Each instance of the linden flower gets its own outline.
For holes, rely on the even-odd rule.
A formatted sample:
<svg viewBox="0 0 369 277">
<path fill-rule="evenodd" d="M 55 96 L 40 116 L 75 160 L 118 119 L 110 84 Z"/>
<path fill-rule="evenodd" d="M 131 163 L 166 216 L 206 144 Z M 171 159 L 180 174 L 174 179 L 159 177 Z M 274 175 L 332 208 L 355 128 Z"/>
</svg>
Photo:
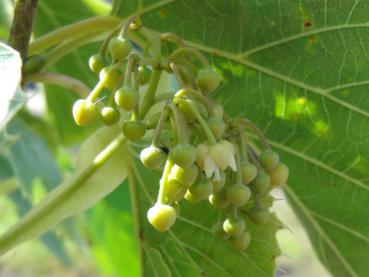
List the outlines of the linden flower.
<svg viewBox="0 0 369 277">
<path fill-rule="evenodd" d="M 214 180 L 219 181 L 220 179 L 220 170 L 224 170 L 229 166 L 233 171 L 237 171 L 237 167 L 235 159 L 235 148 L 229 141 L 223 140 L 218 143 L 214 145 L 200 144 L 197 147 L 196 158 L 196 162 L 200 168 L 204 170 L 207 178 L 214 176 Z"/>
</svg>

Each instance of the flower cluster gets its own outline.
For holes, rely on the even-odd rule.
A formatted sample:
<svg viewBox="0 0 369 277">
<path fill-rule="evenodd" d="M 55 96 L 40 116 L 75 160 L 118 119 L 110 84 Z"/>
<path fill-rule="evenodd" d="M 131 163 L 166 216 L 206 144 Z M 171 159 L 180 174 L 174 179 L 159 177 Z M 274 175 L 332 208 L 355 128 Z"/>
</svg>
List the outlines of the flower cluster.
<svg viewBox="0 0 369 277">
<path fill-rule="evenodd" d="M 271 204 L 269 193 L 271 189 L 282 185 L 288 179 L 288 167 L 280 162 L 278 154 L 271 150 L 263 134 L 252 122 L 245 118 L 231 118 L 222 107 L 209 97 L 210 93 L 217 89 L 221 82 L 221 76 L 212 69 L 205 57 L 197 50 L 186 46 L 176 35 L 167 33 L 159 36 L 146 30 L 137 17 L 129 18 L 121 31 L 115 30 L 103 43 L 100 54 L 92 57 L 89 64 L 92 71 L 99 74 L 100 80 L 87 99 L 79 99 L 72 110 L 76 123 L 80 125 L 88 124 L 100 117 L 106 125 L 121 124 L 122 131 L 129 141 L 138 141 L 152 128 L 153 134 L 151 144 L 140 152 L 140 160 L 148 168 L 162 171 L 156 204 L 148 210 L 147 217 L 152 226 L 162 232 L 169 230 L 174 224 L 180 212 L 180 201 L 187 201 L 193 204 L 206 201 L 221 211 L 222 220 L 214 225 L 213 230 L 217 237 L 228 241 L 233 248 L 243 252 L 252 240 L 248 224 L 262 224 L 268 221 L 270 217 L 269 208 Z M 159 79 L 164 70 L 176 79 L 179 88 L 176 92 L 157 95 Z M 107 89 L 107 101 L 101 101 L 103 108 L 99 109 L 95 103 L 104 89 Z M 138 42 L 147 41 L 142 47 L 143 52 L 134 50 L 130 37 Z M 151 107 L 158 102 L 162 102 L 163 109 L 155 113 L 151 112 Z M 257 151 L 256 144 L 250 138 L 250 133 L 259 138 L 261 151 Z M 140 92 L 139 86 L 146 88 L 145 92 Z M 122 120 L 129 115 L 130 119 Z"/>
</svg>

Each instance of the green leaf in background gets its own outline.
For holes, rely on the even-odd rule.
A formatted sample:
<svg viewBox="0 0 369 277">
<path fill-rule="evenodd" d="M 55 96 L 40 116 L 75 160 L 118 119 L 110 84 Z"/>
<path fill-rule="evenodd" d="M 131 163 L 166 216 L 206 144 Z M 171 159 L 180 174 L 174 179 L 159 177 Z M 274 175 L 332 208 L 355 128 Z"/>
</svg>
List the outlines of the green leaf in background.
<svg viewBox="0 0 369 277">
<path fill-rule="evenodd" d="M 0 10 L 0 41 L 3 40 L 5 41 L 8 37 L 11 23 L 11 19 L 13 11 L 13 1 L 9 0 L 0 0 L 0 6 L 2 7 Z"/>
<path fill-rule="evenodd" d="M 14 144 L 7 150 L 7 155 L 12 165 L 13 170 L 22 189 L 31 200 L 34 186 L 36 182 L 40 182 L 48 192 L 61 183 L 62 179 L 59 171 L 53 157 L 52 156 L 44 141 L 27 127 L 21 119 L 14 119 L 8 126 L 8 131 L 10 135 L 17 138 Z"/>
<path fill-rule="evenodd" d="M 20 58 L 19 53 L 8 46 L 4 44 L 0 43 L 0 73 L 1 95 L 2 99 L 0 103 L 0 138 L 4 138 L 6 136 L 3 134 L 5 128 L 7 124 L 21 107 L 22 107 L 25 102 L 26 97 L 18 88 L 20 83 L 22 62 Z M 0 145 L 4 145 L 4 142 L 0 141 Z"/>
<path fill-rule="evenodd" d="M 94 205 L 114 190 L 125 178 L 127 173 L 126 164 L 129 158 L 127 149 L 124 144 L 120 146 L 110 159 L 88 178 L 84 181 L 80 181 L 85 169 L 95 162 L 95 158 L 117 135 L 121 130 L 116 127 L 106 127 L 99 130 L 82 145 L 77 158 L 77 171 L 74 176 L 55 188 L 15 225 L 0 237 L 0 255 L 22 242 L 39 236 L 57 224 L 69 217 L 82 212 Z"/>
<path fill-rule="evenodd" d="M 368 79 L 369 69 L 368 3 L 364 1 L 331 0 L 295 1 L 218 1 L 214 0 L 206 1 L 127 1 L 115 1 L 113 13 L 126 17 L 126 7 L 134 7 L 137 12 L 147 11 L 143 16 L 144 25 L 161 32 L 173 32 L 184 38 L 187 44 L 207 53 L 217 70 L 223 74 L 224 84 L 213 96 L 225 105 L 227 111 L 234 116 L 246 116 L 257 124 L 266 134 L 272 146 L 289 166 L 291 174 L 289 183 L 285 190 L 290 203 L 305 227 L 322 263 L 336 276 L 367 276 L 369 269 L 367 258 L 369 254 L 369 226 L 367 222 L 369 215 L 369 150 L 368 143 L 369 123 L 369 83 Z M 192 243 L 186 250 L 195 255 L 196 250 L 191 251 Z M 200 252 L 197 257 L 213 257 Z M 148 187 L 156 186 L 149 181 Z"/>
<path fill-rule="evenodd" d="M 40 2 L 35 23 L 34 32 L 36 38 L 56 29 L 80 20 L 90 17 L 100 15 L 106 15 L 109 10 L 109 6 L 105 1 L 97 0 L 81 1 L 70 0 L 62 1 L 46 0 Z M 78 97 L 71 91 L 66 89 L 55 86 L 45 86 L 48 114 L 53 125 L 57 128 L 60 140 L 64 143 L 69 144 L 79 141 L 83 138 L 90 134 L 92 130 L 96 129 L 96 126 L 80 128 L 74 122 L 71 111 L 73 104 Z M 52 71 L 69 75 L 83 81 L 87 85 L 92 88 L 98 79 L 88 68 L 88 57 L 97 52 L 98 48 L 97 44 L 91 44 L 74 51 L 69 55 L 63 58 L 55 65 L 50 69 Z"/>
<path fill-rule="evenodd" d="M 14 180 L 16 184 L 18 180 L 14 178 L 14 170 L 10 161 L 5 157 L 0 155 L 0 192 L 8 192 L 10 198 L 14 203 L 17 208 L 17 211 L 20 217 L 22 216 L 32 208 L 32 204 L 29 198 L 25 197 L 25 193 L 22 193 L 21 189 L 16 186 L 12 188 L 7 190 L 2 187 L 10 182 Z M 70 265 L 70 261 L 71 262 L 62 242 L 58 236 L 54 232 L 50 231 L 41 236 L 41 240 L 52 253 L 61 260 L 65 266 Z M 50 161 L 53 162 L 53 160 Z"/>
<path fill-rule="evenodd" d="M 132 216 L 131 204 L 128 183 L 126 182 L 119 186 L 116 190 L 93 208 L 86 214 L 87 236 L 91 244 L 92 251 L 101 271 L 101 276 L 140 276 L 140 267 L 135 234 L 135 228 Z"/>
</svg>

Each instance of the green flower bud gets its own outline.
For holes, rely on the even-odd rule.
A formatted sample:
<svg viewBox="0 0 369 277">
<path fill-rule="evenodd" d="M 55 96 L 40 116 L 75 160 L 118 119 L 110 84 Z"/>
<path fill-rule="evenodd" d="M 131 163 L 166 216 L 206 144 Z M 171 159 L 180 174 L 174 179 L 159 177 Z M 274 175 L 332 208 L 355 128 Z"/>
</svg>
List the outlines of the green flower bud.
<svg viewBox="0 0 369 277">
<path fill-rule="evenodd" d="M 187 168 L 183 168 L 175 164 L 172 168 L 171 171 L 169 178 L 172 178 L 176 180 L 184 186 L 188 187 L 192 185 L 195 181 L 199 175 L 199 171 L 198 167 L 194 164 Z"/>
<path fill-rule="evenodd" d="M 250 244 L 251 240 L 251 236 L 250 232 L 244 232 L 241 236 L 237 237 L 231 237 L 229 240 L 229 242 L 232 248 L 233 248 L 236 250 L 241 252 L 247 249 L 247 248 Z"/>
<path fill-rule="evenodd" d="M 180 102 L 178 105 L 178 108 L 185 118 L 187 122 L 194 122 L 196 119 L 195 115 L 192 112 L 190 108 L 186 105 Z"/>
<path fill-rule="evenodd" d="M 276 187 L 280 186 L 286 183 L 287 180 L 289 175 L 289 170 L 287 166 L 285 164 L 281 163 L 280 163 L 272 170 L 268 172 L 269 175 L 271 179 L 271 186 Z"/>
<path fill-rule="evenodd" d="M 186 168 L 190 167 L 194 162 L 196 158 L 196 148 L 193 146 L 189 144 L 182 143 L 177 145 L 170 150 L 169 157 L 173 162 L 181 167 Z"/>
<path fill-rule="evenodd" d="M 202 201 L 208 198 L 213 192 L 213 182 L 209 179 L 208 179 L 201 177 L 200 180 L 195 182 L 195 184 L 190 187 L 187 191 L 185 195 L 185 199 L 191 203 L 197 203 Z"/>
<path fill-rule="evenodd" d="M 223 227 L 223 223 L 222 222 L 218 222 L 212 227 L 212 231 L 215 237 L 222 240 L 226 240 L 229 239 L 230 236 L 224 231 Z"/>
<path fill-rule="evenodd" d="M 99 75 L 100 80 L 104 82 L 104 86 L 109 89 L 113 90 L 116 86 L 117 85 L 121 75 L 121 72 L 116 68 L 108 66 L 109 67 L 104 67 L 104 68 L 100 70 Z"/>
<path fill-rule="evenodd" d="M 221 191 L 216 193 L 211 194 L 209 197 L 209 202 L 215 207 L 219 209 L 223 209 L 227 207 L 229 204 L 230 203 L 227 197 L 226 191 L 224 190 Z"/>
<path fill-rule="evenodd" d="M 253 207 L 248 214 L 249 218 L 256 224 L 262 224 L 266 223 L 269 219 L 270 217 L 270 213 L 268 209 L 262 206 L 258 206 L 258 205 L 254 207 Z"/>
<path fill-rule="evenodd" d="M 119 111 L 112 107 L 108 107 L 108 106 L 102 109 L 100 113 L 101 120 L 102 120 L 104 124 L 110 126 L 115 124 L 119 121 L 120 117 L 120 115 Z"/>
<path fill-rule="evenodd" d="M 207 94 L 212 92 L 219 86 L 221 79 L 221 78 L 218 73 L 215 72 L 211 70 L 208 70 L 204 69 L 206 70 L 201 70 L 198 74 L 196 80 L 199 87 L 203 92 L 207 93 Z"/>
<path fill-rule="evenodd" d="M 192 112 L 188 105 L 182 103 L 178 103 L 178 108 L 185 118 L 187 122 L 193 122 L 197 120 L 195 115 Z M 198 102 L 195 102 L 195 106 L 196 108 L 204 118 L 206 118 L 208 117 L 208 113 L 204 105 Z"/>
<path fill-rule="evenodd" d="M 147 215 L 148 220 L 153 227 L 154 227 L 161 232 L 164 232 L 168 230 L 172 227 L 175 222 L 177 216 L 176 213 L 175 209 L 169 205 L 157 203 L 155 205 L 148 210 Z"/>
<path fill-rule="evenodd" d="M 139 66 L 137 70 L 138 72 L 138 79 L 139 85 L 143 86 L 144 85 L 148 84 L 149 80 L 150 80 L 151 70 L 146 66 Z"/>
<path fill-rule="evenodd" d="M 185 194 L 186 194 L 187 188 L 174 179 L 170 179 L 165 185 L 165 195 L 168 202 L 177 201 L 178 201 L 182 200 Z"/>
<path fill-rule="evenodd" d="M 115 37 L 110 40 L 109 43 L 108 47 L 113 60 L 120 60 L 126 57 L 132 50 L 132 46 L 130 42 L 122 38 Z"/>
<path fill-rule="evenodd" d="M 257 174 L 257 168 L 254 164 L 250 163 L 246 162 L 248 163 L 244 163 L 241 168 L 242 174 L 242 180 L 243 184 L 247 185 L 248 184 L 253 180 L 254 180 Z"/>
<path fill-rule="evenodd" d="M 271 181 L 270 177 L 266 173 L 262 171 L 263 172 L 259 172 L 255 179 L 250 183 L 250 187 L 251 191 L 255 194 L 259 193 L 260 194 L 264 193 L 270 185 Z"/>
<path fill-rule="evenodd" d="M 260 165 L 267 171 L 269 171 L 273 169 L 278 165 L 279 161 L 279 155 L 275 152 L 269 150 L 260 154 L 259 159 L 258 157 Z"/>
<path fill-rule="evenodd" d="M 118 106 L 127 111 L 131 111 L 132 110 L 137 106 L 138 102 L 138 96 L 136 92 L 133 88 L 127 87 L 126 86 L 121 88 L 116 91 L 114 96 L 115 102 Z"/>
<path fill-rule="evenodd" d="M 237 185 L 232 185 L 227 187 L 226 191 L 227 193 L 227 197 L 230 203 L 237 207 L 240 207 L 246 204 L 249 199 L 250 199 L 251 193 L 250 189 L 244 185 L 236 184 Z"/>
<path fill-rule="evenodd" d="M 215 117 L 212 117 L 207 120 L 207 123 L 215 138 L 218 140 L 222 137 L 225 131 L 226 127 L 224 121 Z"/>
<path fill-rule="evenodd" d="M 232 237 L 237 237 L 241 236 L 244 232 L 246 227 L 245 221 L 241 218 L 239 217 L 237 218 L 228 218 L 224 221 L 223 226 L 224 231 L 229 235 Z"/>
<path fill-rule="evenodd" d="M 73 107 L 73 111 L 72 111 L 74 119 L 76 123 L 76 124 L 81 126 L 89 124 L 96 120 L 98 116 L 98 109 L 95 104 L 87 100 L 83 99 L 79 99 L 74 103 Z"/>
<path fill-rule="evenodd" d="M 123 124 L 123 132 L 126 137 L 131 141 L 136 141 L 140 139 L 145 135 L 146 129 L 146 125 L 141 121 L 125 121 Z"/>
<path fill-rule="evenodd" d="M 93 72 L 97 74 L 106 66 L 104 59 L 101 55 L 94 55 L 90 57 L 88 62 L 90 70 Z"/>
<path fill-rule="evenodd" d="M 147 167 L 152 169 L 156 169 L 162 167 L 167 157 L 165 153 L 158 147 L 152 146 L 152 145 L 142 150 L 140 154 L 140 158 L 143 164 Z"/>
</svg>

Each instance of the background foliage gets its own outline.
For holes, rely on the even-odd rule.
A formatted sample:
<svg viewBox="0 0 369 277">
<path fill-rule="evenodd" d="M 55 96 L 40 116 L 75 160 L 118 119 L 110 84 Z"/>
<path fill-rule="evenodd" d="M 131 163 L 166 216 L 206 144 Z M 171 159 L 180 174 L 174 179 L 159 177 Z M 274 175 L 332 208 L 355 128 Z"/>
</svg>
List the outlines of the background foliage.
<svg viewBox="0 0 369 277">
<path fill-rule="evenodd" d="M 255 122 L 266 134 L 272 146 L 289 166 L 291 173 L 288 185 L 284 189 L 290 204 L 307 231 L 319 259 L 334 276 L 365 276 L 369 270 L 365 259 L 369 254 L 369 226 L 366 220 L 369 216 L 368 135 L 369 99 L 367 95 L 369 64 L 368 48 L 369 6 L 366 0 L 286 1 L 188 1 L 182 0 L 144 1 L 114 1 L 112 14 L 124 18 L 132 14 L 140 14 L 146 26 L 158 32 L 173 32 L 184 38 L 187 44 L 206 53 L 214 66 L 222 75 L 225 82 L 213 97 L 224 104 L 229 114 L 245 116 Z M 210 276 L 233 276 L 241 270 L 250 276 L 271 275 L 274 267 L 273 257 L 279 253 L 274 237 L 274 231 L 279 228 L 277 219 L 259 230 L 252 230 L 257 238 L 248 251 L 241 255 L 235 253 L 221 242 L 214 242 L 208 231 L 216 215 L 209 212 L 205 206 L 200 208 L 183 207 L 183 216 L 169 235 L 156 234 L 146 223 L 145 214 L 156 188 L 157 174 L 147 172 L 135 163 L 130 166 L 131 177 L 131 193 L 139 205 L 138 213 L 142 229 L 137 252 L 135 243 L 129 239 L 134 233 L 127 184 L 123 184 L 111 195 L 86 214 L 86 232 L 91 240 L 94 254 L 104 261 L 104 271 L 108 274 L 122 268 L 118 265 L 123 261 L 129 265 L 121 275 L 130 272 L 134 275 L 140 270 L 137 256 L 143 256 L 143 272 L 149 276 L 191 276 L 199 272 L 205 272 Z M 59 184 L 61 178 L 52 156 L 58 157 L 57 162 L 64 172 L 69 171 L 71 162 L 62 160 L 64 148 L 80 142 L 96 128 L 76 128 L 69 111 L 76 96 L 62 88 L 45 86 L 48 116 L 40 119 L 23 111 L 9 127 L 9 133 L 20 134 L 21 139 L 11 145 L 3 155 L 1 169 L 9 168 L 9 173 L 3 180 L 16 176 L 21 191 L 29 206 L 35 194 L 34 189 L 38 182 L 47 191 Z M 109 6 L 99 1 L 46 1 L 40 1 L 34 34 L 36 38 L 54 29 L 87 17 L 108 14 Z M 49 69 L 70 75 L 82 80 L 91 87 L 97 81 L 86 65 L 87 58 L 97 50 L 97 43 L 91 43 L 64 57 Z M 78 241 L 78 236 L 73 231 L 75 222 L 70 221 L 62 226 L 60 231 Z M 1 14 L 0 36 L 7 37 L 7 14 Z M 128 248 L 127 257 L 116 257 L 120 246 Z M 43 172 L 22 167 L 22 163 L 40 168 L 46 162 Z M 53 248 L 67 262 L 63 248 L 55 244 Z M 21 147 L 22 141 L 33 148 L 39 155 Z M 53 232 L 48 237 L 58 243 Z M 50 247 L 54 243 L 45 241 Z M 2 0 L 4 7 L 8 1 Z"/>
</svg>

